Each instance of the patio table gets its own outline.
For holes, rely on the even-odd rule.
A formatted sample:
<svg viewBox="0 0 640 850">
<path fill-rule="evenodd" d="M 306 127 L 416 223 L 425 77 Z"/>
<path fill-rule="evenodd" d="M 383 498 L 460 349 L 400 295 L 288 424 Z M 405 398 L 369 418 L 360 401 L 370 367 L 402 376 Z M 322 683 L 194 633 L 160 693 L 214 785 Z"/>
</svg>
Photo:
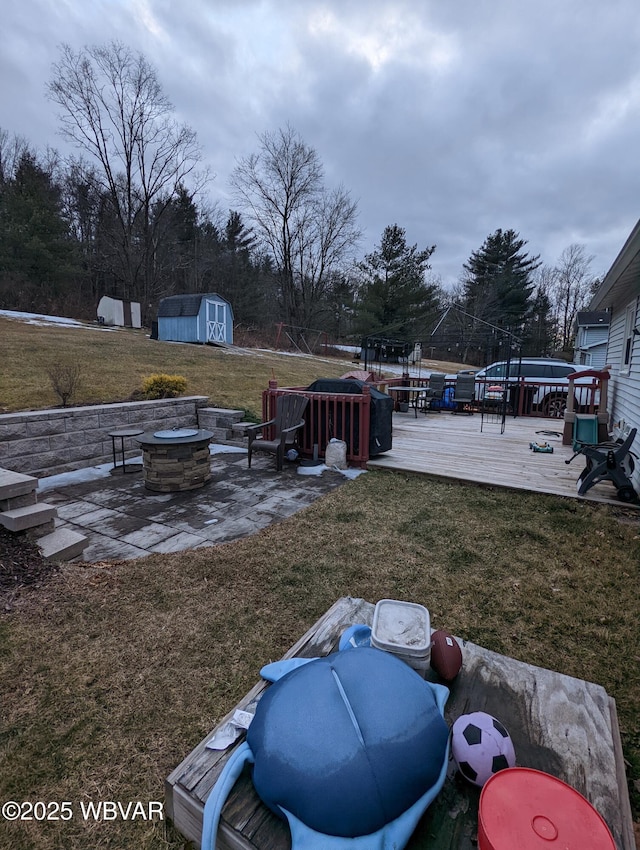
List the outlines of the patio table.
<svg viewBox="0 0 640 850">
<path fill-rule="evenodd" d="M 130 428 L 124 428 L 118 429 L 108 432 L 108 436 L 112 439 L 113 471 L 120 467 L 123 474 L 129 471 L 139 471 L 140 465 L 138 464 L 132 465 L 131 469 L 127 470 L 125 455 L 124 442 L 126 438 L 131 438 L 139 435 L 143 433 L 143 429 L 134 427 Z M 122 463 L 118 465 L 116 457 L 116 440 L 120 439 L 120 449 L 119 453 L 122 459 Z"/>
<path fill-rule="evenodd" d="M 396 386 L 388 387 L 388 393 L 408 394 L 410 400 L 409 403 L 414 409 L 416 419 L 419 403 L 421 398 L 426 402 L 429 397 L 429 387 L 403 386 Z"/>
<path fill-rule="evenodd" d="M 494 653 L 470 642 L 462 642 L 463 670 L 452 684 L 444 718 L 450 726 L 460 715 L 481 709 L 495 716 L 506 726 L 514 742 L 518 766 L 543 770 L 572 785 L 594 805 L 608 824 L 619 850 L 634 850 L 635 844 L 615 703 L 601 686 L 528 664 Z M 204 803 L 226 762 L 242 739 L 223 752 L 206 748 L 215 731 L 229 721 L 236 709 L 253 711 L 268 684 L 258 682 L 167 778 L 165 785 L 165 810 L 179 831 L 200 848 Z M 455 764 L 451 759 L 444 787 L 423 817 L 406 848 L 410 850 L 427 846 L 436 850 L 477 850 L 477 817 L 479 790 L 456 776 Z M 274 815 L 259 799 L 246 772 L 236 783 L 223 809 L 217 840 L 219 850 L 290 850 L 289 827 Z M 360 622 L 371 626 L 375 606 L 362 599 L 342 597 L 285 653 L 284 658 L 323 656 L 335 650 L 343 630 Z M 256 660 L 256 669 L 262 666 L 264 660 Z"/>
</svg>

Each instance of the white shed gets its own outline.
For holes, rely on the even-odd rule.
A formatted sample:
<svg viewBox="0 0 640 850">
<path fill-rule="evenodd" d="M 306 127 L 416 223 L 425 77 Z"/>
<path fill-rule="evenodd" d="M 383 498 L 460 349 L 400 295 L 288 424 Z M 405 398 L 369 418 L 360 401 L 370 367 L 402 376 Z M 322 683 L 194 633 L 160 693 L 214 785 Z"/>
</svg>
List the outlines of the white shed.
<svg viewBox="0 0 640 850">
<path fill-rule="evenodd" d="M 104 295 L 100 300 L 97 310 L 98 321 L 102 324 L 123 327 L 141 328 L 141 316 L 140 303 L 136 302 L 130 302 L 112 298 Z"/>
</svg>

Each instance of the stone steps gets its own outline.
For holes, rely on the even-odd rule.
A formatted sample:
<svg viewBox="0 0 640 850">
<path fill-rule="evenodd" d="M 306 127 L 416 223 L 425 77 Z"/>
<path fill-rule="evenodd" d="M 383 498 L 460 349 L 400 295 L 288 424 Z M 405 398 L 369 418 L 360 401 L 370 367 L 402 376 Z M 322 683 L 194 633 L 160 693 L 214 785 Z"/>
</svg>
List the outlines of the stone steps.
<svg viewBox="0 0 640 850">
<path fill-rule="evenodd" d="M 71 530 L 63 528 L 55 529 L 55 520 L 58 512 L 55 507 L 46 503 L 38 503 L 36 491 L 38 486 L 38 479 L 31 476 L 0 468 L 0 524 L 12 533 L 28 532 L 37 538 L 37 543 L 44 557 L 56 561 L 68 561 L 80 555 L 89 542 L 85 536 Z"/>
<path fill-rule="evenodd" d="M 238 440 L 238 436 L 234 432 L 234 426 L 242 420 L 244 416 L 244 410 L 237 410 L 221 408 L 210 408 L 204 407 L 199 409 L 198 414 L 198 423 L 200 428 L 211 431 L 213 435 L 212 440 L 215 442 L 221 442 L 230 444 L 234 444 L 234 440 Z"/>
<path fill-rule="evenodd" d="M 78 556 L 81 555 L 88 542 L 87 538 L 83 535 L 70 529 L 64 528 L 58 528 L 38 540 L 38 545 L 41 550 L 44 557 L 51 560 L 60 561 L 69 561 Z"/>
<path fill-rule="evenodd" d="M 57 511 L 55 507 L 46 503 L 36 503 L 34 504 L 2 512 L 0 512 L 0 524 L 12 532 L 17 532 L 43 525 L 55 519 L 57 515 Z"/>
<path fill-rule="evenodd" d="M 19 506 L 11 503 L 35 493 L 37 486 L 37 479 L 31 476 L 5 469 L 0 469 L 0 508 L 2 511 Z"/>
</svg>

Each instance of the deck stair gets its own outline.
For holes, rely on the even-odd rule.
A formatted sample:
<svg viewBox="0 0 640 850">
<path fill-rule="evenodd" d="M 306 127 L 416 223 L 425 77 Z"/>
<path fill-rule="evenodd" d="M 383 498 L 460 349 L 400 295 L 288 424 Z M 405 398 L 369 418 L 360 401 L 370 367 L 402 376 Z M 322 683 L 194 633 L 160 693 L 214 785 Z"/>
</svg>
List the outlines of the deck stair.
<svg viewBox="0 0 640 850">
<path fill-rule="evenodd" d="M 0 524 L 13 534 L 24 533 L 35 539 L 45 558 L 56 561 L 68 561 L 80 555 L 89 542 L 85 536 L 69 529 L 54 527 L 58 512 L 54 506 L 37 500 L 38 478 L 4 469 L 0 469 Z"/>
</svg>

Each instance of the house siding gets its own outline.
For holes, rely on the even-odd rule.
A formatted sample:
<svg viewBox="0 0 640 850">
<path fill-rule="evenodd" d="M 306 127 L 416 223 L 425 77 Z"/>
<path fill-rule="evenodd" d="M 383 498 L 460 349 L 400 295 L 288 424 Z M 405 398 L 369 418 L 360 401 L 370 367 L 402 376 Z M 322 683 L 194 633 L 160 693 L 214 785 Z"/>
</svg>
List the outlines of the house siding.
<svg viewBox="0 0 640 850">
<path fill-rule="evenodd" d="M 606 364 L 607 360 L 606 355 L 607 347 L 606 342 L 589 351 L 590 363 L 590 368 L 597 369 L 602 369 Z"/>
<path fill-rule="evenodd" d="M 607 407 L 609 430 L 615 439 L 623 438 L 634 428 L 640 429 L 640 334 L 633 333 L 634 328 L 640 330 L 640 221 L 638 221 L 589 304 L 589 311 L 608 311 L 611 316 L 607 361 L 610 366 L 610 383 Z M 632 479 L 636 492 L 640 493 L 640 461 L 637 461 Z M 640 455 L 640 439 L 637 435 L 632 448 L 636 455 Z M 623 362 L 628 353 L 628 363 Z"/>
<path fill-rule="evenodd" d="M 574 362 L 578 365 L 584 366 L 595 369 L 602 369 L 607 362 L 607 345 L 609 326 L 583 326 L 578 328 L 575 351 Z"/>
<path fill-rule="evenodd" d="M 609 340 L 607 352 L 607 361 L 611 366 L 611 378 L 609 388 L 609 431 L 615 439 L 624 439 L 633 428 L 640 430 L 640 336 L 634 336 L 629 373 L 622 372 L 625 340 L 626 304 L 623 309 L 615 313 L 612 319 L 609 331 Z M 636 463 L 632 479 L 636 491 L 640 493 L 640 463 Z M 640 456 L 640 436 L 636 436 L 632 449 L 636 454 Z M 638 326 L 638 306 L 636 298 L 635 317 L 635 326 Z"/>
</svg>

